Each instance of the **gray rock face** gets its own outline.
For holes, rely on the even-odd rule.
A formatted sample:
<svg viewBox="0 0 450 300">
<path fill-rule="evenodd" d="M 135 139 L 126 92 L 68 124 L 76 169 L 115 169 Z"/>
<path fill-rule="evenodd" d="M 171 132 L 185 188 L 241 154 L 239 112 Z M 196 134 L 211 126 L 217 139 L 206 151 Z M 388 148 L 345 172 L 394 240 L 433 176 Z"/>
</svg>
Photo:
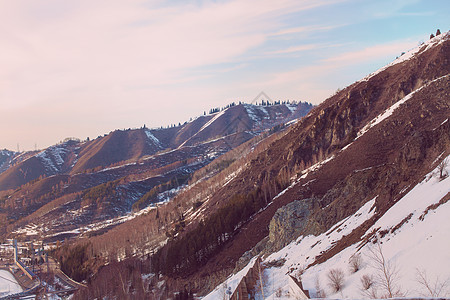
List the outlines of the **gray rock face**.
<svg viewBox="0 0 450 300">
<path fill-rule="evenodd" d="M 283 247 L 299 236 L 304 229 L 311 211 L 312 199 L 304 199 L 300 200 L 296 200 L 278 209 L 269 224 L 269 240 L 272 249 L 279 249 Z"/>
</svg>

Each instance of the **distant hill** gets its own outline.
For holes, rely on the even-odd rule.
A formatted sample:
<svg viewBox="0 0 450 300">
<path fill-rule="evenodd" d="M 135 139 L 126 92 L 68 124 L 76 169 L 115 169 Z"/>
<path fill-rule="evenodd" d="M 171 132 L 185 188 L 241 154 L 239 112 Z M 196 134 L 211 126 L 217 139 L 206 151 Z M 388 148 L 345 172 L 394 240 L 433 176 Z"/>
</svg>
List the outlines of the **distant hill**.
<svg viewBox="0 0 450 300">
<path fill-rule="evenodd" d="M 89 141 L 82 141 L 71 139 L 38 152 L 15 153 L 4 151 L 5 171 L 0 174 L 0 213 L 7 217 L 15 228 L 31 221 L 46 223 L 48 232 L 69 230 L 94 222 L 117 217 L 156 202 L 162 201 L 154 191 L 164 192 L 184 185 L 195 171 L 207 165 L 216 158 L 261 134 L 269 135 L 289 123 L 308 113 L 313 106 L 307 103 L 289 104 L 282 104 L 261 106 L 245 104 L 231 105 L 226 108 L 208 115 L 201 116 L 189 122 L 168 128 L 152 129 L 145 128 L 124 130 L 116 130 L 108 134 Z M 80 216 L 70 215 L 71 222 L 68 222 L 67 210 L 80 210 Z"/>
<path fill-rule="evenodd" d="M 265 106 L 260 106 L 247 104 L 235 105 L 213 114 L 198 117 L 192 121 L 176 127 L 160 129 L 150 129 L 146 128 L 114 131 L 109 134 L 90 141 L 81 142 L 73 140 L 49 147 L 36 154 L 32 152 L 24 154 L 30 158 L 11 166 L 10 162 L 14 152 L 3 150 L 0 154 L 0 190 L 12 189 L 43 176 L 50 176 L 58 174 L 76 174 L 90 169 L 107 167 L 122 162 L 135 161 L 147 155 L 153 155 L 161 151 L 172 150 L 187 146 L 195 146 L 216 139 L 222 139 L 228 143 L 231 149 L 254 136 L 279 124 L 284 123 L 303 116 L 312 108 L 312 104 L 304 103 L 297 104 L 284 104 Z"/>
</svg>

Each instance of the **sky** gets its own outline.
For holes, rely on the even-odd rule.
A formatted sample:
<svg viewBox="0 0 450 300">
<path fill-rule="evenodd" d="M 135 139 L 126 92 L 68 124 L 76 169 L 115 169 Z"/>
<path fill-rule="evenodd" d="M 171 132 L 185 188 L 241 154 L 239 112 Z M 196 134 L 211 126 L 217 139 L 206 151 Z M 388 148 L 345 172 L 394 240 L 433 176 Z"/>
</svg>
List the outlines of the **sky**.
<svg viewBox="0 0 450 300">
<path fill-rule="evenodd" d="M 296 100 L 319 104 L 338 89 L 346 86 L 385 65 L 426 39 L 439 28 L 442 32 L 449 31 L 450 1 L 426 0 L 422 1 L 408 0 L 261 0 L 257 1 L 237 0 L 208 1 L 80 0 L 0 0 L 0 147 L 16 151 L 42 149 L 69 137 L 91 139 L 117 129 L 166 126 L 185 122 L 213 108 L 240 101 L 250 103 L 262 90 L 273 100 Z"/>
</svg>

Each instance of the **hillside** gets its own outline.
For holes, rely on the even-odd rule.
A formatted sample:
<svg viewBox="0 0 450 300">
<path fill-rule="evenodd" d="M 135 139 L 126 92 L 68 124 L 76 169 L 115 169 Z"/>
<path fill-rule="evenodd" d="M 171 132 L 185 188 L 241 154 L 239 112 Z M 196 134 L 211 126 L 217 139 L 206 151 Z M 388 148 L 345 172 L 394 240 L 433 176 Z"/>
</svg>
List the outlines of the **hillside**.
<svg viewBox="0 0 450 300">
<path fill-rule="evenodd" d="M 449 192 L 448 180 L 429 181 L 442 192 L 419 207 L 406 210 L 394 219 L 388 216 L 396 210 L 396 205 L 417 194 L 414 189 L 420 189 L 421 183 L 450 153 L 449 97 L 450 49 L 449 33 L 445 33 L 412 50 L 384 68 L 349 86 L 316 107 L 305 117 L 251 155 L 244 153 L 245 160 L 217 179 L 209 192 L 196 192 L 193 185 L 189 190 L 189 197 L 179 194 L 173 202 L 136 221 L 152 229 L 152 235 L 161 230 L 167 233 L 167 243 L 159 249 L 152 248 L 150 259 L 129 259 L 117 264 L 114 268 L 129 268 L 130 272 L 121 274 L 128 280 L 137 273 L 151 274 L 144 279 L 134 279 L 132 286 L 149 285 L 147 293 L 156 298 L 165 298 L 173 292 L 185 289 L 204 295 L 221 283 L 234 269 L 244 267 L 255 255 L 277 253 L 273 257 L 278 260 L 285 246 L 298 239 L 309 242 L 298 247 L 315 247 L 309 240 L 325 244 L 319 251 L 314 250 L 309 257 L 301 256 L 289 258 L 276 264 L 280 270 L 268 268 L 268 274 L 280 274 L 295 264 L 306 265 L 306 276 L 327 262 L 338 261 L 341 256 L 346 259 L 360 242 L 374 241 L 377 235 L 394 240 L 395 234 L 388 236 L 387 227 L 392 234 L 407 224 L 412 226 L 427 207 L 432 211 L 439 202 L 445 211 L 445 195 Z M 121 291 L 95 290 L 108 280 L 110 285 L 114 285 L 106 266 L 91 282 L 92 289 L 78 294 L 75 298 L 98 297 Z M 173 230 L 158 225 L 160 218 L 173 213 Z M 101 243 L 99 237 L 87 241 L 95 252 Z M 136 250 L 130 245 L 123 248 L 123 260 Z M 305 285 L 314 292 L 310 277 L 305 277 Z M 190 206 L 192 198 L 199 199 L 199 207 Z M 164 274 L 161 280 L 150 275 L 157 272 Z M 70 254 L 70 249 L 65 249 L 62 257 Z M 438 248 L 446 248 L 445 241 L 440 243 Z M 266 264 L 271 260 L 264 256 Z M 357 297 L 349 291 L 350 297 Z"/>
<path fill-rule="evenodd" d="M 450 143 L 448 122 L 449 110 L 449 43 L 447 34 L 427 43 L 385 68 L 348 87 L 316 108 L 302 123 L 308 126 L 308 119 L 315 118 L 309 128 L 318 131 L 309 133 L 318 145 L 316 154 L 322 162 L 304 170 L 289 188 L 279 194 L 270 206 L 251 221 L 236 235 L 228 249 L 212 265 L 228 262 L 253 247 L 242 247 L 252 236 L 253 245 L 265 238 L 251 254 L 255 255 L 264 248 L 263 253 L 271 253 L 301 236 L 317 235 L 327 231 L 340 221 L 358 214 L 358 210 L 371 200 L 370 211 L 374 214 L 344 233 L 333 241 L 329 241 L 329 235 L 322 235 L 328 243 L 313 256 L 304 255 L 295 262 L 305 267 L 327 262 L 335 257 L 336 263 L 340 262 L 341 251 L 364 240 L 374 239 L 375 233 L 384 231 L 374 225 L 383 215 L 388 213 L 393 205 L 414 187 L 448 155 Z M 279 152 L 290 148 L 293 160 L 298 153 L 300 158 L 313 157 L 314 145 L 294 146 L 280 145 Z M 450 189 L 448 181 L 440 183 L 443 194 L 429 201 L 442 202 Z M 295 221 L 286 216 L 291 209 L 303 217 Z M 300 124 L 289 133 L 297 135 L 303 132 Z M 295 200 L 296 204 L 282 210 L 277 210 Z M 446 239 L 435 242 L 445 248 L 447 243 Z M 314 281 L 309 278 L 309 287 L 314 292 Z M 405 218 L 410 214 L 407 210 L 397 217 Z M 296 225 L 291 227 L 285 225 L 291 222 Z M 350 297 L 360 297 L 353 292 Z M 315 242 L 324 243 L 319 237 Z M 311 275 L 317 269 L 311 268 Z M 421 211 L 418 206 L 414 210 Z M 276 159 L 270 165 L 277 163 Z"/>
<path fill-rule="evenodd" d="M 450 274 L 447 268 L 442 268 L 449 244 L 448 236 L 449 224 L 447 220 L 450 207 L 449 203 L 449 176 L 441 180 L 439 166 L 426 175 L 423 181 L 416 185 L 383 215 L 379 218 L 375 205 L 376 197 L 365 203 L 356 213 L 341 220 L 321 235 L 301 235 L 279 251 L 267 256 L 261 263 L 265 280 L 263 284 L 265 299 L 291 299 L 287 296 L 291 290 L 288 274 L 302 281 L 303 287 L 312 297 L 345 298 L 380 298 L 405 295 L 427 297 L 449 296 L 450 291 L 445 283 Z M 336 244 L 351 235 L 355 231 L 360 231 L 361 240 L 352 244 L 350 243 L 337 254 L 323 262 L 317 264 L 317 259 L 334 248 Z M 224 284 L 234 291 L 246 273 L 241 273 L 231 277 L 203 299 L 217 299 L 222 296 Z M 383 285 L 385 281 L 376 262 L 376 257 L 382 254 L 386 259 L 386 270 L 392 273 L 392 296 Z M 329 278 L 330 270 L 336 270 L 342 274 L 340 291 L 336 291 Z M 375 218 L 378 220 L 370 227 L 365 224 Z M 262 299 L 261 291 L 257 291 L 255 299 Z M 287 212 L 280 210 L 278 216 Z M 450 168 L 446 167 L 445 172 L 450 172 Z M 270 234 L 278 234 L 275 229 Z M 359 230 L 364 225 L 364 232 Z M 375 280 L 382 280 L 377 285 Z M 248 270 L 248 266 L 243 270 Z"/>
<path fill-rule="evenodd" d="M 443 127 L 443 134 L 437 135 L 433 129 L 438 128 L 448 117 L 448 76 L 432 83 L 412 97 L 397 115 L 393 115 L 384 122 L 384 128 L 367 126 L 374 118 L 425 83 L 448 74 L 450 67 L 448 59 L 448 36 L 435 40 L 433 44 L 424 45 L 408 60 L 401 61 L 367 79 L 353 84 L 314 109 L 309 115 L 296 125 L 281 139 L 251 163 L 251 167 L 244 170 L 220 192 L 208 202 L 211 206 L 215 203 L 223 202 L 225 197 L 231 197 L 240 191 L 252 189 L 246 182 L 259 186 L 268 181 L 275 182 L 282 173 L 283 168 L 301 171 L 324 159 L 334 157 L 329 163 L 329 167 L 320 169 L 316 176 L 303 179 L 300 183 L 278 198 L 240 231 L 236 235 L 227 247 L 227 251 L 212 261 L 210 267 L 220 269 L 230 265 L 230 261 L 236 261 L 245 251 L 249 250 L 267 235 L 269 222 L 277 209 L 296 199 L 312 198 L 310 224 L 306 233 L 319 233 L 326 230 L 340 219 L 353 213 L 374 193 L 377 186 L 382 189 L 376 205 L 382 213 L 392 205 L 397 194 L 404 188 L 419 180 L 429 166 L 425 165 L 435 160 L 448 147 L 447 136 Z M 357 138 L 362 129 L 372 128 L 367 133 Z M 270 184 L 273 188 L 272 195 L 279 194 L 274 184 Z M 353 172 L 367 169 L 367 172 Z M 346 146 L 345 151 L 340 152 Z M 335 200 L 339 196 L 339 201 Z"/>
</svg>

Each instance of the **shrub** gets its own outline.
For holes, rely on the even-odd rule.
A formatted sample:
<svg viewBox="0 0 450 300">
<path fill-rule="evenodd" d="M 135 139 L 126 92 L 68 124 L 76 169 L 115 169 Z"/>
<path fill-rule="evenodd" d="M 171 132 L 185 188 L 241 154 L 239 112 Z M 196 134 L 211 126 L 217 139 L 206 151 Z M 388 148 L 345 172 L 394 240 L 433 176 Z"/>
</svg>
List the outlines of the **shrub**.
<svg viewBox="0 0 450 300">
<path fill-rule="evenodd" d="M 344 282 L 344 272 L 340 269 L 331 269 L 327 275 L 329 283 L 328 281 L 328 283 L 334 292 L 337 292 L 341 290 L 343 286 Z"/>
<path fill-rule="evenodd" d="M 364 274 L 360 279 L 362 288 L 365 290 L 369 290 L 373 285 L 374 284 L 374 280 L 372 275 Z"/>
<path fill-rule="evenodd" d="M 361 269 L 362 263 L 362 258 L 360 253 L 355 253 L 355 254 L 351 256 L 349 260 L 350 270 L 351 273 L 355 273 Z"/>
<path fill-rule="evenodd" d="M 282 296 L 282 289 L 280 286 L 276 291 L 275 295 L 277 298 L 281 298 Z"/>
</svg>

